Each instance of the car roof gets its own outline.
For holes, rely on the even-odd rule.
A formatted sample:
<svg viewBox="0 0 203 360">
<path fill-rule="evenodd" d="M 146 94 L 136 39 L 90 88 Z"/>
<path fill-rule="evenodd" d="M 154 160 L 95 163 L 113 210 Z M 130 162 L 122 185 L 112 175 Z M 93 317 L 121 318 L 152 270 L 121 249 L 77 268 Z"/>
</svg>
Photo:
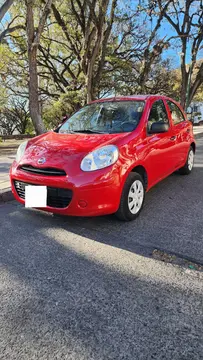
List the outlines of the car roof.
<svg viewBox="0 0 203 360">
<path fill-rule="evenodd" d="M 160 100 L 160 99 L 165 100 L 163 99 L 171 101 L 177 105 L 181 110 L 183 113 L 184 111 L 184 110 L 179 102 L 167 96 L 158 94 L 149 94 L 147 95 L 139 95 L 121 96 L 111 97 L 99 99 L 91 102 L 90 104 L 95 103 L 105 102 L 122 101 L 131 101 L 135 100 L 139 101 Z"/>
<path fill-rule="evenodd" d="M 90 103 L 100 102 L 104 102 L 119 101 L 131 101 L 135 100 L 144 101 L 150 98 L 164 99 L 163 98 L 169 99 L 168 97 L 161 95 L 153 95 L 150 94 L 146 95 L 137 95 L 123 96 L 119 96 L 104 98 L 96 100 Z"/>
</svg>

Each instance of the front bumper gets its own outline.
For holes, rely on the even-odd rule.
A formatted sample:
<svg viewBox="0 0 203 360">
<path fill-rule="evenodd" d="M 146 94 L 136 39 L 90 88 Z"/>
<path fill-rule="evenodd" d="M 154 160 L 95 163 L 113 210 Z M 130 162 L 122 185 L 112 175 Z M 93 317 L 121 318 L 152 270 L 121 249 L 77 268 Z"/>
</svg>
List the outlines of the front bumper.
<svg viewBox="0 0 203 360">
<path fill-rule="evenodd" d="M 116 212 L 119 206 L 122 188 L 118 168 L 114 167 L 108 168 L 94 172 L 88 173 L 81 172 L 74 180 L 66 176 L 59 177 L 55 176 L 43 176 L 30 174 L 18 168 L 17 164 L 14 160 L 10 170 L 10 176 L 12 191 L 16 200 L 23 204 L 25 203 L 24 199 L 20 197 L 14 184 L 16 180 L 27 184 L 38 185 L 45 185 L 50 188 L 67 189 L 72 192 L 72 197 L 68 207 L 62 208 L 49 206 L 40 209 L 42 210 L 63 215 L 78 216 L 96 216 L 110 214 Z"/>
</svg>

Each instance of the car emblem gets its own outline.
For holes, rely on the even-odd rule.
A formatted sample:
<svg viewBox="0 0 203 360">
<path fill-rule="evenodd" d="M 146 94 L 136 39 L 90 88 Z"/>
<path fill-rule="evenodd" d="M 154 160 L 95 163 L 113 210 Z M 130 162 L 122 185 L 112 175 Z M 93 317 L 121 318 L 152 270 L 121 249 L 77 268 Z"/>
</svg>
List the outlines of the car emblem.
<svg viewBox="0 0 203 360">
<path fill-rule="evenodd" d="M 46 162 L 46 158 L 43 157 L 38 160 L 38 164 L 44 164 Z"/>
</svg>

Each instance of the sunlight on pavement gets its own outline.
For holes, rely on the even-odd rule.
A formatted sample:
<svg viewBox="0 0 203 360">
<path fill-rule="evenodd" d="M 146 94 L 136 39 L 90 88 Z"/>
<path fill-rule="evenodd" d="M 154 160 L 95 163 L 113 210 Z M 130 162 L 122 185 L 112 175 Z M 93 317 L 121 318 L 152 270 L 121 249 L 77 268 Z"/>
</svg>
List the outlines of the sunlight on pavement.
<svg viewBox="0 0 203 360">
<path fill-rule="evenodd" d="M 60 229 L 56 227 L 51 229 L 47 228 L 41 229 L 40 233 L 59 243 L 68 249 L 74 252 L 78 255 L 91 261 L 104 266 L 110 270 L 116 271 L 125 275 L 138 276 L 146 281 L 158 282 L 171 285 L 172 281 L 177 287 L 177 282 L 179 283 L 178 287 L 184 289 L 185 289 L 185 281 L 184 277 L 188 275 L 193 277 L 195 285 L 195 280 L 203 279 L 203 273 L 199 273 L 183 269 L 176 265 L 168 264 L 133 253 L 129 251 L 98 242 L 92 239 L 75 234 L 66 230 Z M 197 283 L 196 292 L 200 293 L 199 283 Z M 202 291 L 203 289 L 203 281 L 202 283 Z M 57 233 L 57 241 L 56 238 L 56 231 Z"/>
</svg>

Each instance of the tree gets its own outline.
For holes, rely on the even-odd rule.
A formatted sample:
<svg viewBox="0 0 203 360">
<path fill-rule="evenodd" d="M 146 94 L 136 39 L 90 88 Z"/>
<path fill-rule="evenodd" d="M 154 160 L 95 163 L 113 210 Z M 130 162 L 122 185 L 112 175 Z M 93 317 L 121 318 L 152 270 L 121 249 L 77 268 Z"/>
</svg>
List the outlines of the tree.
<svg viewBox="0 0 203 360">
<path fill-rule="evenodd" d="M 12 99 L 8 104 L 1 109 L 0 116 L 0 126 L 2 130 L 3 128 L 7 135 L 12 135 L 15 130 L 19 132 L 19 134 L 24 134 L 28 132 L 32 132 L 31 121 L 28 108 L 28 104 L 27 100 L 20 100 L 16 98 L 17 99 Z"/>
<path fill-rule="evenodd" d="M 49 96 L 57 99 L 59 93 L 69 94 L 71 99 L 75 93 L 75 97 L 80 97 L 80 93 L 88 95 L 86 101 L 109 94 L 114 88 L 117 93 L 119 87 L 123 89 L 123 82 L 128 78 L 128 84 L 135 88 L 135 83 L 139 83 L 139 91 L 143 92 L 146 91 L 144 84 L 154 63 L 158 61 L 163 50 L 169 44 L 163 39 L 157 39 L 157 32 L 163 19 L 163 15 L 161 14 L 150 34 L 150 40 L 146 15 L 142 16 L 143 9 L 137 9 L 132 12 L 126 7 L 124 10 L 119 7 L 116 2 L 110 2 L 106 11 L 105 20 L 103 24 L 105 31 L 103 30 L 106 36 L 101 38 L 97 56 L 93 58 L 94 45 L 98 41 L 96 20 L 99 16 L 99 5 L 103 3 L 96 1 L 93 2 L 93 9 L 89 7 L 91 3 L 87 1 L 81 5 L 80 1 L 70 1 L 70 5 L 68 9 L 63 3 L 56 1 L 52 7 L 54 17 L 52 19 L 42 35 L 42 40 L 39 49 L 38 64 L 40 68 L 40 77 L 44 79 L 41 83 L 47 87 L 41 86 L 40 90 Z M 83 22 L 82 8 L 86 17 Z M 52 77 L 53 83 L 49 82 Z M 79 9 L 79 4 L 83 7 Z M 88 35 L 92 34 L 88 40 Z M 53 87 L 54 82 L 55 90 Z"/>
<path fill-rule="evenodd" d="M 14 25 L 15 20 L 19 17 L 17 15 L 16 17 L 12 19 L 8 24 L 6 21 L 6 25 L 8 25 L 4 28 L 3 29 L 1 25 L 1 27 L 2 29 L 0 33 L 0 42 L 1 44 L 4 40 L 5 42 L 5 37 L 10 34 L 19 29 L 23 28 L 23 26 L 21 25 Z M 0 23 L 4 17 L 13 4 L 14 2 L 14 0 L 5 0 L 0 8 Z"/>
<path fill-rule="evenodd" d="M 62 15 L 56 6 L 52 3 L 52 8 L 56 21 L 63 31 L 69 46 L 80 65 L 80 68 L 85 77 L 86 92 L 87 102 L 90 102 L 94 97 L 94 84 L 100 80 L 105 58 L 108 41 L 110 36 L 113 24 L 117 2 L 117 0 L 103 0 L 99 1 L 95 0 L 90 1 L 88 0 L 82 3 L 81 0 L 75 0 L 77 1 L 70 0 L 71 15 L 75 24 L 76 30 L 73 37 L 73 30 L 70 30 Z"/>
<path fill-rule="evenodd" d="M 13 4 L 14 0 L 6 0 L 6 2 L 5 0 L 0 8 L 0 21 L 1 21 L 11 6 Z"/>
<path fill-rule="evenodd" d="M 26 0 L 26 25 L 28 46 L 27 49 L 28 54 L 29 74 L 29 104 L 30 114 L 37 134 L 42 134 L 45 130 L 41 116 L 40 111 L 39 100 L 38 85 L 37 62 L 37 53 L 39 46 L 42 33 L 52 4 L 52 0 L 47 0 L 42 10 L 42 11 L 37 28 L 35 28 L 34 21 L 34 0 Z"/>
<path fill-rule="evenodd" d="M 21 134 L 25 134 L 28 129 L 28 126 L 30 129 L 30 116 L 28 106 L 28 101 L 26 100 L 22 100 L 16 99 L 11 102 L 10 107 L 8 110 L 11 116 L 15 119 L 16 119 L 16 130 Z"/>
<path fill-rule="evenodd" d="M 7 135 L 12 135 L 16 128 L 16 123 L 14 118 L 9 116 L 10 114 L 5 109 L 4 112 L 0 112 L 0 130 L 2 134 Z"/>
<path fill-rule="evenodd" d="M 178 99 L 180 89 L 176 75 L 172 75 L 170 63 L 162 60 L 162 55 L 167 48 L 174 45 L 174 39 L 178 48 L 182 46 L 182 35 L 176 33 L 164 36 L 160 30 L 168 15 L 175 21 L 176 14 L 173 10 L 174 6 L 182 5 L 183 1 L 171 0 L 158 1 L 142 0 L 133 3 L 129 0 L 125 1 L 125 8 L 118 0 L 68 0 L 64 2 L 60 0 L 51 1 L 45 0 L 28 0 L 21 2 L 15 2 L 9 10 L 9 23 L 4 22 L 5 30 L 17 27 L 15 31 L 7 32 L 0 47 L 0 87 L 4 87 L 9 98 L 29 99 L 30 114 L 37 133 L 44 132 L 42 117 L 46 126 L 49 122 L 53 125 L 59 121 L 64 112 L 70 114 L 91 100 L 108 95 L 146 93 L 167 93 Z M 201 63 L 197 62 L 189 78 L 193 87 L 193 93 L 201 80 L 201 76 L 196 77 L 201 68 Z M 193 18 L 192 29 L 186 44 L 189 51 L 188 42 L 192 43 L 194 39 L 190 36 L 198 32 L 199 26 L 196 11 L 193 7 L 189 10 L 196 14 Z M 179 23 L 184 20 L 185 8 L 181 9 Z M 186 63 L 186 72 L 190 68 Z M 194 6 L 195 0 L 190 0 Z"/>
<path fill-rule="evenodd" d="M 203 40 L 203 4 L 202 0 L 191 0 L 179 1 L 171 0 L 169 10 L 164 12 L 164 16 L 165 18 L 175 31 L 176 35 L 173 38 L 180 42 L 181 70 L 181 90 L 180 97 L 181 105 L 185 108 L 189 105 L 198 89 L 203 82 L 203 61 L 199 66 L 198 72 L 194 78 L 194 71 L 197 66 L 198 54 L 202 48 Z M 160 12 L 163 11 L 163 1 L 157 0 Z M 190 60 L 188 66 L 187 54 L 190 54 Z"/>
</svg>

